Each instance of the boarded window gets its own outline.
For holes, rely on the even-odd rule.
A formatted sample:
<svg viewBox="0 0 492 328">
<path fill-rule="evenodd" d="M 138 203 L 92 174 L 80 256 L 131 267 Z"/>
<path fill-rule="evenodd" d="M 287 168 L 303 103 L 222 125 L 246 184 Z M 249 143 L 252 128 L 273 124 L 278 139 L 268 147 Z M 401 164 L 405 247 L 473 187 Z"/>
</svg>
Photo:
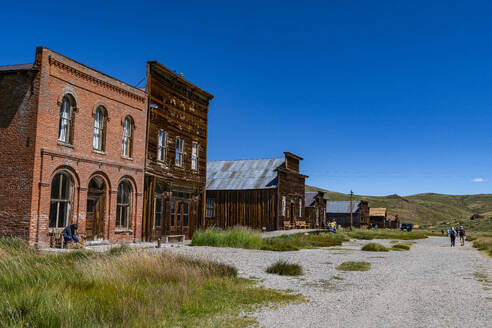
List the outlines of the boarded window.
<svg viewBox="0 0 492 328">
<path fill-rule="evenodd" d="M 193 170 L 197 170 L 198 168 L 198 143 L 194 142 L 192 144 L 192 152 L 191 165 L 191 169 Z"/>
<path fill-rule="evenodd" d="M 206 217 L 214 217 L 214 199 L 207 198 L 206 203 Z"/>
<path fill-rule="evenodd" d="M 183 155 L 184 145 L 184 141 L 182 138 L 178 137 L 176 139 L 176 156 L 175 161 L 176 165 L 182 167 L 183 165 Z"/>
<path fill-rule="evenodd" d="M 158 135 L 158 140 L 157 159 L 160 161 L 165 161 L 166 149 L 166 134 L 163 130 L 159 130 Z"/>
<path fill-rule="evenodd" d="M 126 157 L 131 157 L 132 155 L 132 141 L 133 137 L 132 134 L 133 126 L 133 122 L 131 118 L 130 117 L 126 117 L 124 121 L 123 128 L 122 152 L 122 155 Z"/>
<path fill-rule="evenodd" d="M 60 109 L 60 116 L 59 127 L 58 140 L 67 143 L 71 143 L 72 115 L 72 105 L 67 95 L 62 99 L 62 103 Z"/>
</svg>

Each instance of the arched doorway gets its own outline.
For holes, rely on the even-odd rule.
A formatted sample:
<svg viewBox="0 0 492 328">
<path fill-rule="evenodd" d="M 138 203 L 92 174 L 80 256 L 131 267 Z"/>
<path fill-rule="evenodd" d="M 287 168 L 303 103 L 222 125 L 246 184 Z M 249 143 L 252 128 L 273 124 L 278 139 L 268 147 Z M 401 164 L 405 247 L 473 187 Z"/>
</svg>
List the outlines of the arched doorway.
<svg viewBox="0 0 492 328">
<path fill-rule="evenodd" d="M 103 179 L 99 176 L 95 176 L 90 180 L 88 188 L 87 206 L 86 215 L 86 236 L 87 240 L 91 240 L 102 239 L 104 236 L 104 227 L 105 207 L 106 185 Z"/>
</svg>

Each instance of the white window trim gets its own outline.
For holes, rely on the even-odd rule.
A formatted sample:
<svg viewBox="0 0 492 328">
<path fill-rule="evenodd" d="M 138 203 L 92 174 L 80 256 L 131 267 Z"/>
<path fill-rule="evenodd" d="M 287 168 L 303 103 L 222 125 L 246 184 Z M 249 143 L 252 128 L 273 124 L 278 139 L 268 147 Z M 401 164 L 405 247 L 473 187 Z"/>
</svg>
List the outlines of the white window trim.
<svg viewBox="0 0 492 328">
<path fill-rule="evenodd" d="M 282 206 L 281 210 L 282 216 L 284 216 L 285 218 L 286 214 L 286 196 L 282 196 Z"/>
<path fill-rule="evenodd" d="M 184 147 L 184 139 L 180 137 L 176 137 L 176 151 L 175 162 L 176 166 L 181 167 L 183 167 Z M 180 140 L 181 142 L 181 147 L 179 147 L 180 145 Z"/>
<path fill-rule="evenodd" d="M 158 132 L 158 136 L 157 155 L 157 160 L 163 162 L 166 160 L 166 155 L 167 147 L 166 149 L 167 141 L 167 134 L 164 130 L 160 129 Z M 163 141 L 161 144 L 161 137 L 160 139 L 161 134 L 162 133 L 163 137 Z M 162 158 L 160 158 L 160 155 L 162 154 Z M 161 151 L 162 148 L 162 152 Z"/>
<path fill-rule="evenodd" d="M 191 165 L 191 169 L 195 171 L 198 171 L 198 158 L 199 146 L 198 142 L 192 142 L 192 152 Z"/>
</svg>

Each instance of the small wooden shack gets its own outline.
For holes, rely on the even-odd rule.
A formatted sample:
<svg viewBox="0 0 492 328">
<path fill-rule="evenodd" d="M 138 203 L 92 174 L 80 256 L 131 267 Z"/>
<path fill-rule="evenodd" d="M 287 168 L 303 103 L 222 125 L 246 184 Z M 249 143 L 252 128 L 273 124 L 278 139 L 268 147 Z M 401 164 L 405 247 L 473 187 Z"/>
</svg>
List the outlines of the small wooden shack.
<svg viewBox="0 0 492 328">
<path fill-rule="evenodd" d="M 337 226 L 346 227 L 350 226 L 350 214 L 352 211 L 352 227 L 359 227 L 363 226 L 367 224 L 369 211 L 368 203 L 365 201 L 327 201 L 326 210 L 326 221 L 336 220 Z"/>
<path fill-rule="evenodd" d="M 369 211 L 369 227 L 372 228 L 376 227 L 383 228 L 385 227 L 387 215 L 387 209 L 385 208 L 370 208 Z"/>
<path fill-rule="evenodd" d="M 400 226 L 400 220 L 398 215 L 388 215 L 386 219 L 385 227 L 387 228 L 394 229 L 398 229 Z"/>
<path fill-rule="evenodd" d="M 305 182 L 306 176 L 299 173 L 299 163 L 302 158 L 286 151 L 283 158 L 243 160 L 213 161 L 207 163 L 206 226 L 215 226 L 223 228 L 233 227 L 239 225 L 262 230 L 275 230 L 283 228 L 284 220 L 293 223 L 305 221 L 304 207 L 305 203 Z"/>
<path fill-rule="evenodd" d="M 320 191 L 316 192 L 305 192 L 305 214 L 306 220 L 310 228 L 326 227 L 326 201 L 324 198 L 324 192 Z"/>
</svg>

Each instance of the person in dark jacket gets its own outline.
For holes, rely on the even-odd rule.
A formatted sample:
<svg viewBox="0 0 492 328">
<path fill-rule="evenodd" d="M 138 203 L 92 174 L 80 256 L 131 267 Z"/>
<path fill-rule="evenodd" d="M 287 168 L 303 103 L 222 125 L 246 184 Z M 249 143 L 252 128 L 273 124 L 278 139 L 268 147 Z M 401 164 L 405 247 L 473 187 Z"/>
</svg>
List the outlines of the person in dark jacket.
<svg viewBox="0 0 492 328">
<path fill-rule="evenodd" d="M 454 228 L 451 228 L 450 233 L 451 247 L 454 247 L 455 246 L 456 232 Z"/>
<path fill-rule="evenodd" d="M 76 234 L 77 230 L 77 224 L 71 224 L 66 227 L 65 228 L 62 232 L 63 235 L 66 243 L 74 242 L 78 244 L 79 240 Z"/>
</svg>

